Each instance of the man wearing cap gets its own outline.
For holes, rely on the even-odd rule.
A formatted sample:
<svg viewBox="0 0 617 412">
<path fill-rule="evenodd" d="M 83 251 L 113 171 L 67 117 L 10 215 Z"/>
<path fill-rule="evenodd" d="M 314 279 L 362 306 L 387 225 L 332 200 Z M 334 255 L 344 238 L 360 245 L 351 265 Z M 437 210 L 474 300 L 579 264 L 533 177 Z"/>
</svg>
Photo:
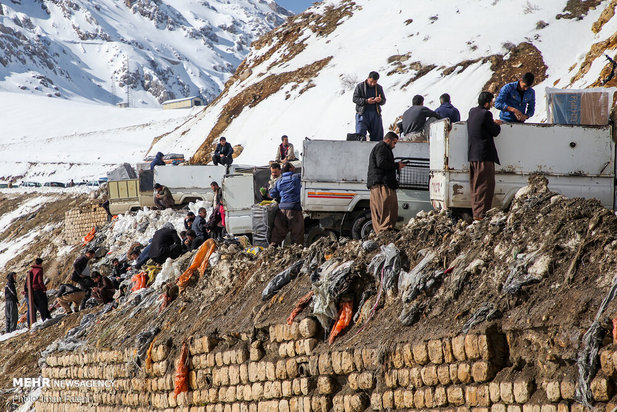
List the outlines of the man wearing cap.
<svg viewBox="0 0 617 412">
<path fill-rule="evenodd" d="M 154 203 L 156 208 L 162 210 L 173 207 L 175 203 L 173 197 L 169 188 L 156 182 L 154 186 L 155 191 L 154 198 Z"/>
<path fill-rule="evenodd" d="M 358 84 L 354 90 L 353 101 L 356 105 L 356 133 L 365 136 L 368 130 L 371 141 L 379 141 L 383 140 L 383 127 L 381 115 L 381 106 L 385 104 L 386 98 L 382 87 L 377 82 L 379 78 L 379 74 L 375 71 L 371 71 L 367 79 L 363 82 Z"/>
<path fill-rule="evenodd" d="M 225 137 L 221 137 L 215 149 L 212 160 L 215 165 L 222 164 L 220 165 L 228 166 L 232 164 L 233 160 L 233 149 L 230 143 L 227 142 Z"/>
</svg>

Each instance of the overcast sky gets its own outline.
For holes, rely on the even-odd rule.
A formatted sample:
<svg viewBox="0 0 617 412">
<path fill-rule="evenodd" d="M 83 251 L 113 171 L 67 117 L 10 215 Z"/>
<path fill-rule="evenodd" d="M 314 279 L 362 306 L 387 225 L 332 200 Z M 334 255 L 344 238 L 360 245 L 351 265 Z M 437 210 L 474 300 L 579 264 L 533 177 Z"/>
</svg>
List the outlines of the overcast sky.
<svg viewBox="0 0 617 412">
<path fill-rule="evenodd" d="M 318 0 L 277 0 L 277 3 L 283 7 L 295 13 L 300 13 L 304 11 L 315 2 L 318 2 Z"/>
</svg>

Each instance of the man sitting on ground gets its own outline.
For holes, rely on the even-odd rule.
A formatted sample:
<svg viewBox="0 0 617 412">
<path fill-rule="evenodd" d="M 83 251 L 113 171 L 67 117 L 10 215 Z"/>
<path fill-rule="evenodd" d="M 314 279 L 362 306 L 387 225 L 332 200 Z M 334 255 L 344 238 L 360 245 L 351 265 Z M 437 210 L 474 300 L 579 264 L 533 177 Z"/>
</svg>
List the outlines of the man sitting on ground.
<svg viewBox="0 0 617 412">
<path fill-rule="evenodd" d="M 105 304 L 109 303 L 113 301 L 113 297 L 115 293 L 115 289 L 113 283 L 110 279 L 106 277 L 101 275 L 97 270 L 92 273 L 92 278 L 94 282 L 94 285 L 92 289 L 92 297 L 100 304 Z"/>
<path fill-rule="evenodd" d="M 156 209 L 163 210 L 167 208 L 172 208 L 175 203 L 173 197 L 169 188 L 156 182 L 154 186 L 155 191 L 154 198 L 154 202 Z"/>
<path fill-rule="evenodd" d="M 176 231 L 171 223 L 166 223 L 164 227 L 156 231 L 153 236 L 148 252 L 149 252 L 148 257 L 159 264 L 163 264 L 167 258 L 175 259 L 181 255 L 182 251 L 182 243 Z"/>
<path fill-rule="evenodd" d="M 189 230 L 186 234 L 186 239 L 185 244 L 187 251 L 192 251 L 198 249 L 205 241 L 206 240 L 202 237 L 197 235 L 194 230 Z"/>
</svg>

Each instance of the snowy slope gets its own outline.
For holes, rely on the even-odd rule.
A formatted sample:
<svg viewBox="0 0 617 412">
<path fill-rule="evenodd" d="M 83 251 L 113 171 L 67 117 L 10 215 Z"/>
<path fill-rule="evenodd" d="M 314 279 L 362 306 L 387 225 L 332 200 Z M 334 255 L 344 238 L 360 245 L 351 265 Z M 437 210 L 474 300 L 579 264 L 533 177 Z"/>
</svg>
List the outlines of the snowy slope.
<svg viewBox="0 0 617 412">
<path fill-rule="evenodd" d="M 0 16 L 0 90 L 102 102 L 114 104 L 129 101 L 131 106 L 156 106 L 165 100 L 201 94 L 209 101 L 219 94 L 225 82 L 245 56 L 252 41 L 282 23 L 290 13 L 271 0 L 239 0 L 231 2 L 224 0 L 38 0 L 19 1 L 2 2 Z"/>
<path fill-rule="evenodd" d="M 267 39 L 257 43 L 219 98 L 204 111 L 198 114 L 190 128 L 180 128 L 155 144 L 151 151 L 180 151 L 190 156 L 204 143 L 204 147 L 197 157 L 208 160 L 212 141 L 222 134 L 233 144 L 240 144 L 245 147 L 237 162 L 260 164 L 272 159 L 281 135 L 286 133 L 298 149 L 303 138 L 344 139 L 346 134 L 354 131 L 354 106 L 351 101 L 354 85 L 365 79 L 370 70 L 379 70 L 387 98 L 383 111 L 384 127 L 391 125 L 411 103 L 414 94 L 423 94 L 428 108 L 437 108 L 440 94 L 448 92 L 464 118 L 469 109 L 475 105 L 478 93 L 487 88 L 497 91 L 504 83 L 529 70 L 534 71 L 541 82 L 536 85 L 537 111 L 531 121 L 540 122 L 546 119 L 544 87 L 586 88 L 597 82 L 607 62 L 601 54 L 594 57 L 590 50 L 614 48 L 617 43 L 612 36 L 617 30 L 617 19 L 608 14 L 607 21 L 596 34 L 591 29 L 604 10 L 616 7 L 611 1 L 583 1 L 549 0 L 524 2 L 512 0 L 419 0 L 357 1 L 328 0 L 315 6 L 269 34 Z M 606 40 L 606 46 L 592 46 Z M 578 73 L 579 79 L 571 81 Z"/>
</svg>

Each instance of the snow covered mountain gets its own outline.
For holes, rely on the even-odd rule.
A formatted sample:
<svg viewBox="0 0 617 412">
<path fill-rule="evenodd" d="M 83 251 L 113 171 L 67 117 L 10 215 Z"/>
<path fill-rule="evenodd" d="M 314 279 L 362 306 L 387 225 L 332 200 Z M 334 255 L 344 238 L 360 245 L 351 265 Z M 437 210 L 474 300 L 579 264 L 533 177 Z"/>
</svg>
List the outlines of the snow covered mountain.
<svg viewBox="0 0 617 412">
<path fill-rule="evenodd" d="M 365 79 L 371 70 L 377 70 L 387 98 L 383 111 L 384 128 L 393 125 L 407 107 L 415 94 L 422 94 L 428 107 L 437 108 L 440 94 L 448 92 L 464 118 L 482 90 L 498 91 L 501 86 L 528 71 L 535 72 L 537 109 L 530 122 L 540 122 L 546 119 L 545 87 L 582 88 L 599 85 L 601 79 L 610 73 L 611 65 L 602 53 L 614 57 L 617 44 L 617 19 L 614 15 L 617 0 L 437 0 L 386 0 L 326 0 L 290 20 L 253 44 L 251 51 L 217 99 L 185 126 L 166 136 L 153 146 L 152 151 L 181 151 L 199 161 L 207 161 L 219 136 L 225 135 L 230 143 L 243 145 L 244 149 L 236 162 L 260 164 L 272 159 L 281 135 L 287 134 L 298 149 L 304 137 L 323 139 L 345 139 L 346 133 L 354 132 L 354 106 L 351 101 L 355 84 Z M 617 76 L 606 85 L 617 85 Z"/>
<path fill-rule="evenodd" d="M 29 178 L 41 181 L 51 174 L 79 179 L 99 177 L 113 163 L 136 162 L 150 152 L 182 153 L 198 162 L 208 161 L 219 136 L 225 135 L 232 144 L 244 146 L 235 163 L 263 164 L 272 159 L 282 134 L 287 134 L 300 153 L 303 138 L 341 139 L 354 130 L 353 88 L 372 70 L 377 70 L 388 101 L 383 109 L 384 127 L 393 126 L 416 94 L 422 94 L 429 109 L 437 107 L 440 94 L 448 92 L 464 117 L 475 104 L 480 90 L 495 90 L 528 70 L 536 73 L 536 113 L 529 121 L 541 122 L 546 120 L 545 87 L 576 88 L 598 87 L 613 68 L 603 54 L 615 57 L 617 45 L 617 0 L 382 0 L 324 0 L 253 42 L 246 57 L 209 106 L 172 115 L 155 110 L 117 109 L 104 111 L 91 104 L 57 106 L 63 99 L 10 97 L 17 93 L 0 93 L 0 109 L 4 129 L 0 141 L 0 177 Z M 168 24 L 146 19 L 135 7 L 148 4 L 171 15 L 171 4 L 178 10 L 187 10 L 196 0 L 133 2 L 129 9 L 124 2 L 102 1 L 88 8 L 92 16 L 102 14 L 117 25 L 99 24 L 106 34 L 131 33 L 128 23 L 114 21 L 120 10 L 127 10 L 137 31 L 124 39 L 148 39 L 166 54 L 172 46 L 188 60 L 181 60 L 168 53 L 159 63 L 184 74 L 167 77 L 177 98 L 185 77 L 223 85 L 224 71 L 197 71 L 197 65 L 206 60 L 193 48 L 213 50 L 186 37 L 186 27 L 155 31 L 154 26 Z M 33 70 L 46 70 L 47 75 L 63 71 L 55 62 L 70 62 L 69 68 L 88 66 L 88 71 L 79 71 L 75 78 L 54 74 L 54 84 L 64 96 L 90 96 L 97 101 L 109 96 L 109 82 L 101 75 L 87 77 L 96 70 L 113 72 L 125 59 L 121 52 L 110 66 L 105 66 L 112 49 L 131 46 L 123 42 L 104 42 L 97 38 L 98 45 L 66 42 L 48 56 L 54 59 L 48 69 L 37 53 L 20 54 L 27 64 L 9 63 L 24 69 L 13 71 L 0 67 L 0 88 L 20 83 L 32 90 Z M 245 0 L 232 1 L 207 2 L 223 14 L 212 13 L 209 17 L 219 39 L 231 32 L 221 29 L 221 20 L 239 17 L 229 9 L 242 5 L 269 11 L 270 3 Z M 26 2 L 16 3 L 3 4 L 0 32 L 20 28 L 15 21 Z M 53 10 L 69 0 L 38 1 Z M 237 54 L 220 52 L 222 47 L 234 47 L 232 42 L 222 42 L 213 48 L 225 57 Z M 95 36 L 95 29 L 79 20 L 80 31 Z M 19 50 L 33 50 L 25 40 L 14 40 Z M 199 8 L 183 14 L 192 23 Z M 24 30 L 34 39 L 43 28 Z M 136 47 L 134 57 L 154 52 Z M 43 22 L 47 14 L 42 8 L 36 22 Z M 163 39 L 181 37 L 185 42 L 168 42 Z M 605 86 L 617 86 L 616 75 Z M 83 16 L 69 6 L 67 13 Z M 54 94 L 53 85 L 41 90 Z M 68 19 L 69 32 L 78 41 Z M 46 114 L 33 117 L 27 111 Z"/>
<path fill-rule="evenodd" d="M 271 0 L 12 0 L 1 2 L 0 11 L 0 91 L 13 91 L 115 104 L 128 101 L 131 107 L 153 107 L 166 100 L 200 94 L 209 101 L 219 94 L 224 84 L 247 54 L 251 42 L 280 24 L 291 14 Z"/>
</svg>

